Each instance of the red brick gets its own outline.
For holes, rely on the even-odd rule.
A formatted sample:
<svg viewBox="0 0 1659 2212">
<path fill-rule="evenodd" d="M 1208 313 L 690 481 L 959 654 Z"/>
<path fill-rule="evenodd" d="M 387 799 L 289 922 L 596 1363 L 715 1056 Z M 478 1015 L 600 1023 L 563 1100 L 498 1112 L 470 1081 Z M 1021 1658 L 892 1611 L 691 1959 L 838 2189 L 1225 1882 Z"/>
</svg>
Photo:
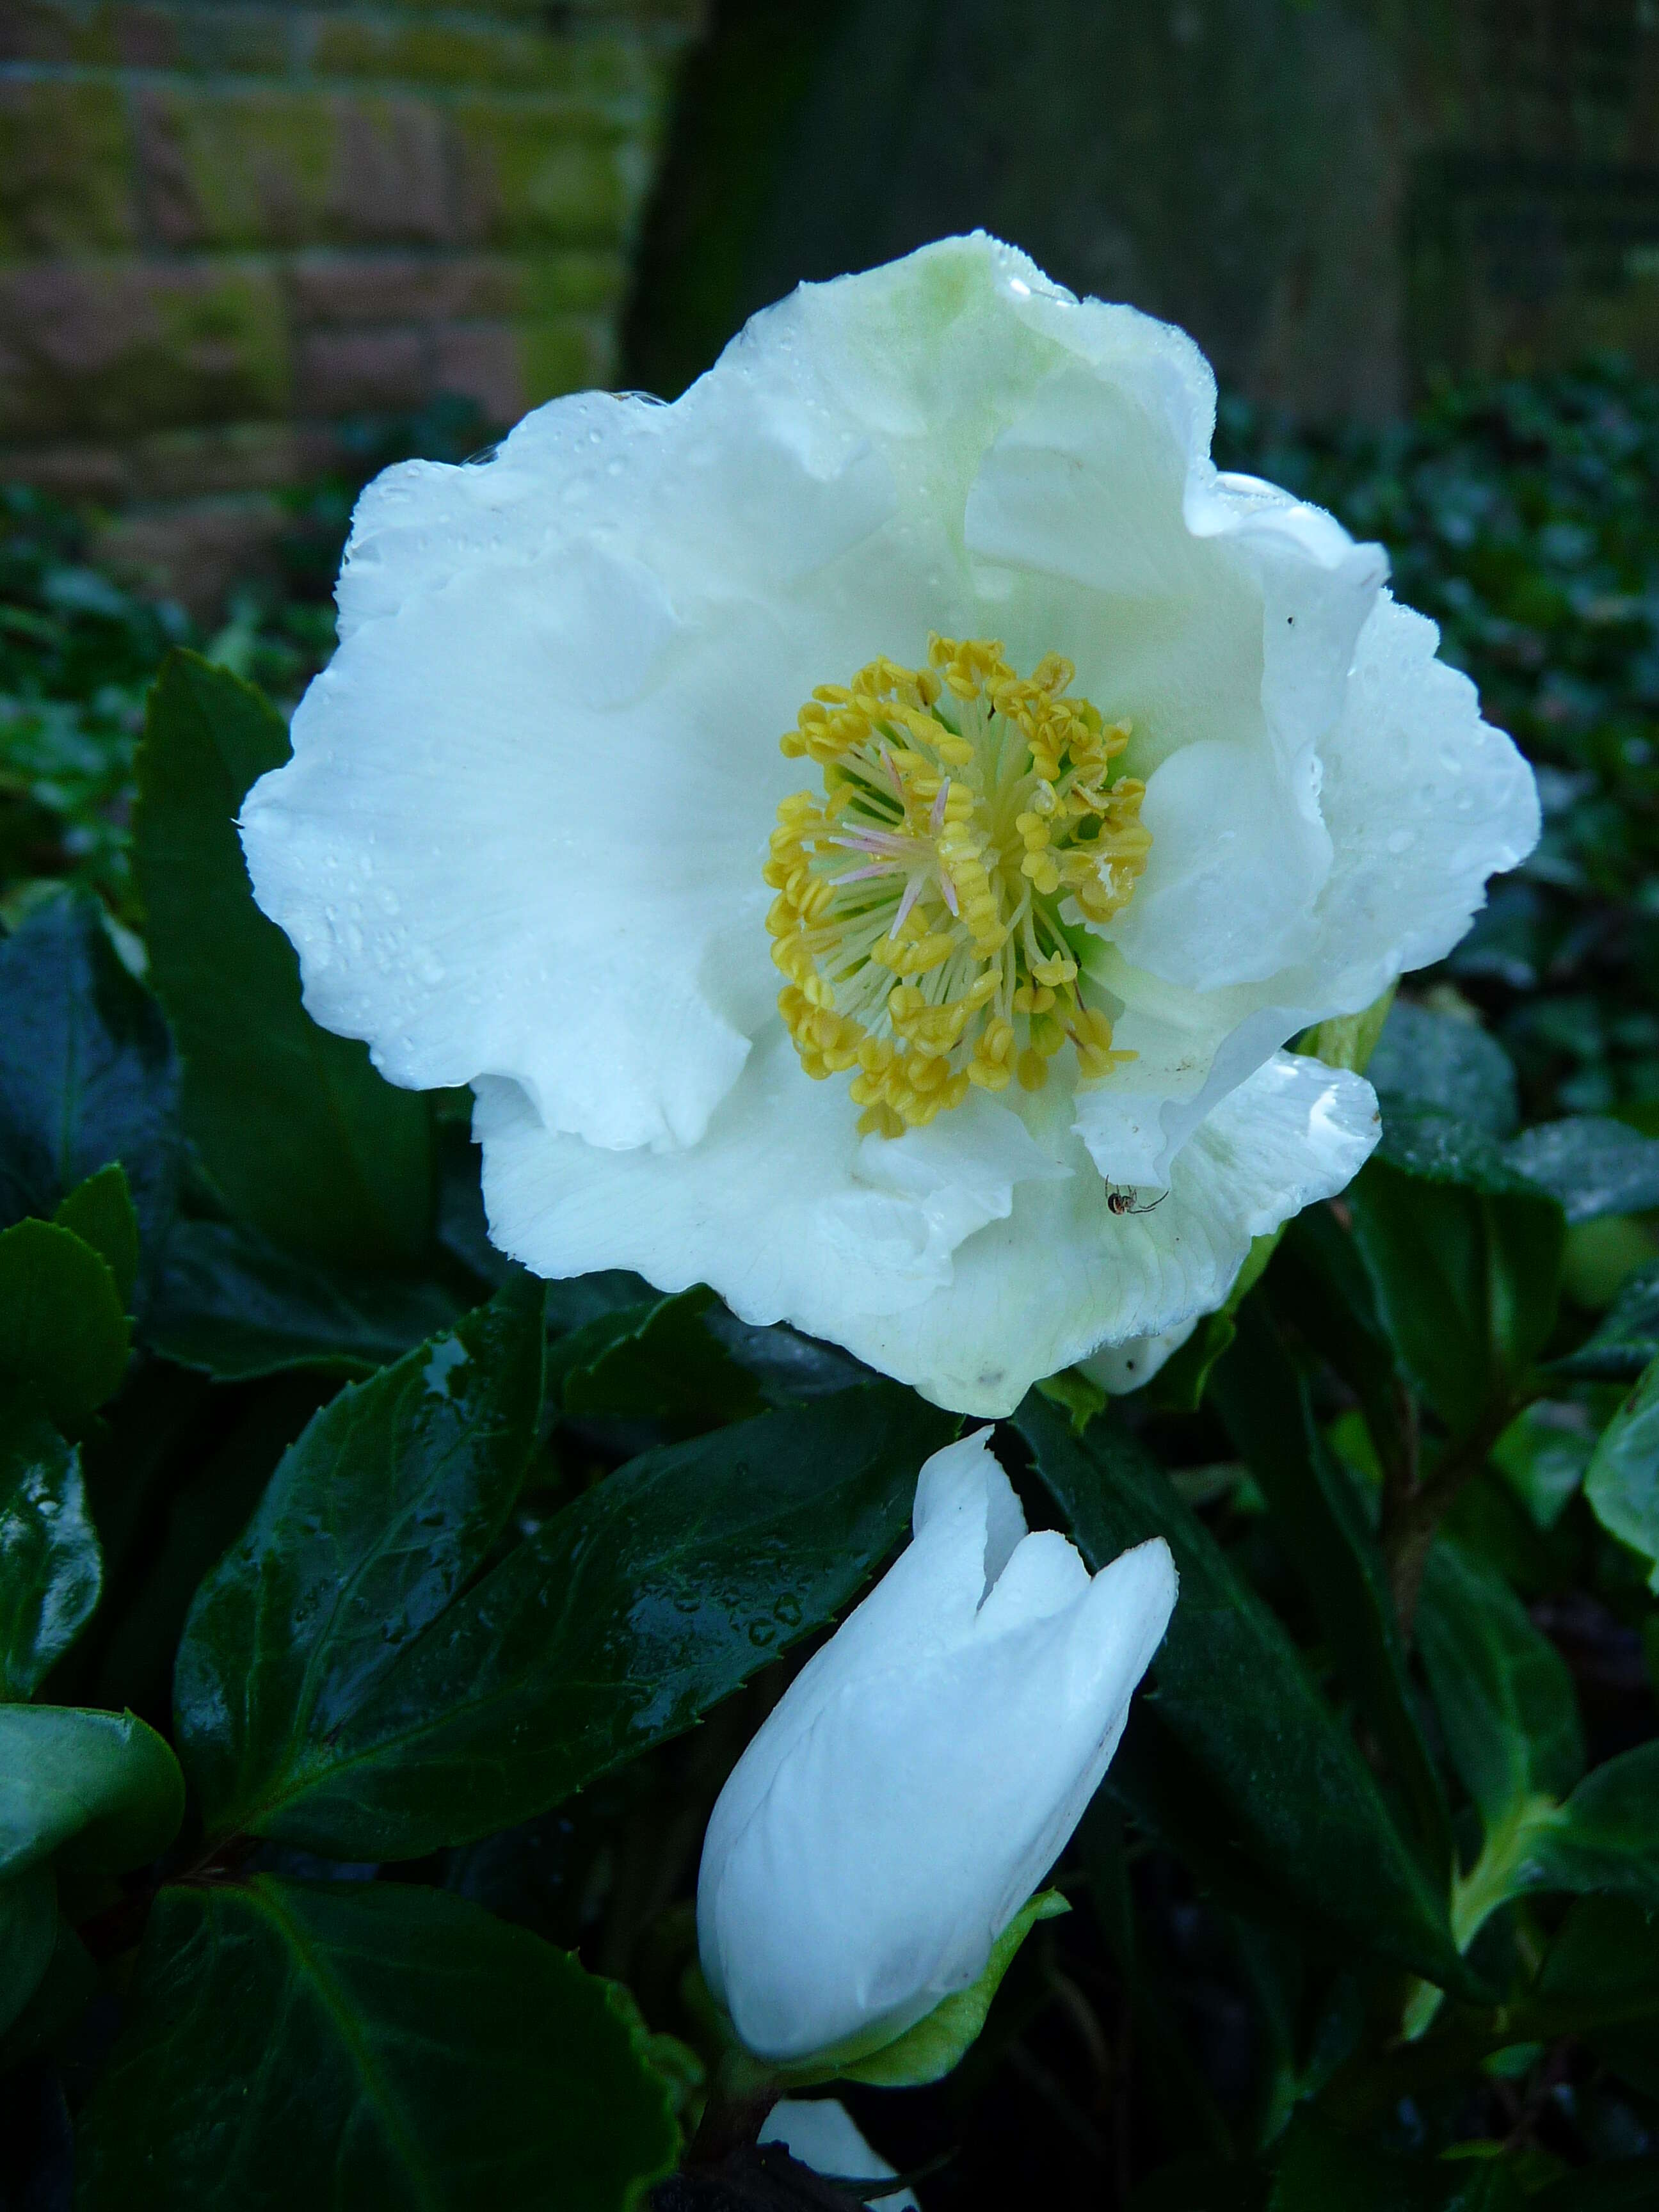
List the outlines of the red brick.
<svg viewBox="0 0 1659 2212">
<path fill-rule="evenodd" d="M 131 143 L 120 94 L 115 88 L 83 82 L 21 81 L 0 85 L 0 252 L 96 252 L 130 245 L 135 230 Z"/>
<path fill-rule="evenodd" d="M 340 463 L 339 440 L 321 425 L 281 422 L 249 422 L 152 434 L 128 447 L 125 459 L 136 495 L 150 500 L 242 492 L 307 483 Z"/>
<path fill-rule="evenodd" d="M 504 428 L 514 422 L 526 411 L 527 401 L 519 334 L 508 325 L 473 324 L 441 326 L 433 333 L 434 390 L 471 398 L 488 423 Z"/>
<path fill-rule="evenodd" d="M 27 483 L 66 501 L 92 500 L 113 502 L 131 497 L 135 483 L 126 454 L 118 447 L 75 444 L 0 449 L 0 482 Z"/>
<path fill-rule="evenodd" d="M 301 341 L 299 394 L 302 410 L 325 416 L 400 411 L 420 407 L 432 394 L 430 350 L 424 335 L 413 330 L 383 329 L 356 332 L 315 331 Z"/>
<path fill-rule="evenodd" d="M 138 94 L 139 155 L 151 217 L 167 244 L 181 247 L 394 242 L 446 243 L 453 229 L 442 118 L 434 104 L 416 99 L 320 97 L 314 93 L 267 90 L 230 93 L 176 85 L 145 88 Z"/>
<path fill-rule="evenodd" d="M 76 435 L 127 435 L 173 425 L 282 415 L 289 403 L 291 380 L 281 295 L 269 270 L 240 262 L 208 262 L 187 267 L 115 261 L 28 264 L 0 271 L 0 435 L 52 441 Z"/>
<path fill-rule="evenodd" d="M 316 254 L 298 257 L 289 268 L 296 313 L 302 324 L 326 325 L 422 322 L 499 317 L 520 312 L 525 303 L 526 283 L 522 264 L 507 257 Z"/>
<path fill-rule="evenodd" d="M 337 130 L 334 167 L 327 198 L 333 234 L 365 241 L 414 239 L 443 244 L 453 236 L 447 153 L 441 115 L 431 103 L 388 99 L 339 101 L 335 104 Z"/>
</svg>

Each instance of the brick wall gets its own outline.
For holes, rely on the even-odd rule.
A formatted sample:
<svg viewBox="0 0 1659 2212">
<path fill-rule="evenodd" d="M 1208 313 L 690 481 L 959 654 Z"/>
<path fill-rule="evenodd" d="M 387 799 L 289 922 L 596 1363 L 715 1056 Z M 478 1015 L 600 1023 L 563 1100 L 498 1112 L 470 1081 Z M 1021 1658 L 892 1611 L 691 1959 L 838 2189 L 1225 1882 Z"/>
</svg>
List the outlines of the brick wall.
<svg viewBox="0 0 1659 2212">
<path fill-rule="evenodd" d="M 503 426 L 545 397 L 609 380 L 634 228 L 650 179 L 677 57 L 696 27 L 702 0 L 485 0 L 450 8 L 425 0 L 261 4 L 258 0 L 0 0 L 0 474 L 125 511 L 108 539 L 113 554 L 210 602 L 280 525 L 279 490 L 328 466 L 346 418 L 413 414 L 442 393 L 472 400 L 489 423 Z"/>
</svg>

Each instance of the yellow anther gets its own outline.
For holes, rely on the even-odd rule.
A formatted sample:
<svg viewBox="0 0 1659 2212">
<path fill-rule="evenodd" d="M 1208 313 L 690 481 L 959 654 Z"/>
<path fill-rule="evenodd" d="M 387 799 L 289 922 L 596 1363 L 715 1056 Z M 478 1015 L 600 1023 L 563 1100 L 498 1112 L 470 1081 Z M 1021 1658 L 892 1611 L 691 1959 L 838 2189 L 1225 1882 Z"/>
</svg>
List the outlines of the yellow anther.
<svg viewBox="0 0 1659 2212">
<path fill-rule="evenodd" d="M 823 772 L 823 793 L 798 792 L 781 802 L 761 873 L 775 896 L 764 923 L 783 979 L 778 1008 L 809 1077 L 847 1076 L 863 1133 L 896 1136 L 958 1105 L 970 1090 L 1039 1089 L 1067 1043 L 1075 1049 L 1077 1080 L 1100 1081 L 1133 1054 L 1113 1049 L 1110 1020 L 1083 1000 L 1075 925 L 1107 923 L 1131 898 L 1151 844 L 1139 817 L 1144 787 L 1127 777 L 1106 788 L 1106 765 L 1127 745 L 1131 732 L 1070 695 L 1072 663 L 1051 653 L 1025 678 L 1009 666 L 1000 641 L 932 637 L 921 670 L 877 658 L 844 684 L 819 685 L 781 741 L 786 757 L 811 758 Z"/>
</svg>

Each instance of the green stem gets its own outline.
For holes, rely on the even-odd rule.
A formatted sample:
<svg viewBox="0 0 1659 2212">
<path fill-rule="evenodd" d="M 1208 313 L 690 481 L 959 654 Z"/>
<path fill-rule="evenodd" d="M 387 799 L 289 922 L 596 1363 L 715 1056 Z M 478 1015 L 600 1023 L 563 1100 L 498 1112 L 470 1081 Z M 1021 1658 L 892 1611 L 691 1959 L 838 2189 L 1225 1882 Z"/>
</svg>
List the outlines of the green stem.
<svg viewBox="0 0 1659 2212">
<path fill-rule="evenodd" d="M 734 2150 L 754 2144 L 782 2086 L 775 2069 L 735 2047 L 722 2053 L 712 2080 L 705 2110 L 684 2162 L 690 2166 L 715 2164 Z"/>
</svg>

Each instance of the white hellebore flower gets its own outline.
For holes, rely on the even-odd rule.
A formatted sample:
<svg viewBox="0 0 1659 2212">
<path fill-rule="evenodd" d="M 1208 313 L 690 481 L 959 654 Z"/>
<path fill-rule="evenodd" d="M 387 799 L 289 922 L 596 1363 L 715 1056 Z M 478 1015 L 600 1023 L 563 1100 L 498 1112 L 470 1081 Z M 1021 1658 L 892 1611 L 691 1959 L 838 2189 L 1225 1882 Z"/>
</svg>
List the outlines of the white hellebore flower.
<svg viewBox="0 0 1659 2212">
<path fill-rule="evenodd" d="M 1103 1777 L 1126 1723 L 1131 1695 L 1162 1639 L 1176 1595 L 1176 1571 L 1161 1539 L 1127 1552 L 1092 1578 L 1074 1547 L 1057 1531 L 1028 1534 L 1019 1503 L 980 1432 L 933 1455 L 920 1472 L 910 1547 L 792 1684 L 738 1760 L 710 1817 L 698 1880 L 698 1936 L 703 1977 L 744 2045 L 762 2059 L 793 2064 L 857 2040 L 860 2051 L 885 2045 L 983 1973 L 994 1947 L 1063 1848 Z"/>
<path fill-rule="evenodd" d="M 363 494 L 339 584 L 341 647 L 294 718 L 294 759 L 249 794 L 241 828 L 257 899 L 299 949 L 307 1007 L 403 1085 L 473 1085 L 492 1236 L 549 1276 L 628 1265 L 668 1290 L 706 1280 L 749 1322 L 793 1322 L 959 1411 L 1005 1414 L 1034 1381 L 1102 1347 L 1168 1332 L 1223 1301 L 1253 1237 L 1347 1182 L 1375 1140 L 1374 1097 L 1362 1080 L 1279 1050 L 1304 1025 L 1368 1006 L 1400 972 L 1441 957 L 1538 832 L 1533 778 L 1462 676 L 1437 662 L 1434 625 L 1391 601 L 1382 553 L 1277 489 L 1212 467 L 1213 378 L 1189 339 L 1127 307 L 1077 300 L 982 234 L 795 295 L 757 318 L 678 403 L 586 392 L 540 408 L 482 465 L 403 465 Z"/>
<path fill-rule="evenodd" d="M 781 2144 L 793 2157 L 821 2175 L 844 2180 L 881 2182 L 893 2179 L 897 2170 L 872 2148 L 844 2106 L 836 2099 L 785 2099 L 775 2104 L 760 2131 L 759 2142 Z M 870 2200 L 884 2212 L 920 2212 L 919 2200 L 908 2188 L 888 2191 Z"/>
</svg>

